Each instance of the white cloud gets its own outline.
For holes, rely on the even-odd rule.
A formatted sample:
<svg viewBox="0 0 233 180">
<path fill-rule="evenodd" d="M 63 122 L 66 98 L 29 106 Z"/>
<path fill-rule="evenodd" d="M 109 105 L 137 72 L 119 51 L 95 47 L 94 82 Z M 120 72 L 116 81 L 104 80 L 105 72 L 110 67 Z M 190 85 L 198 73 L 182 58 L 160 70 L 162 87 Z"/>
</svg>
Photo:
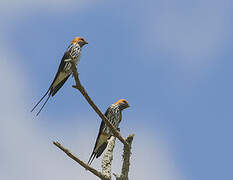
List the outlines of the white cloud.
<svg viewBox="0 0 233 180">
<path fill-rule="evenodd" d="M 153 50 L 157 49 L 157 50 L 175 57 L 174 59 L 187 65 L 202 65 L 209 62 L 214 61 L 216 56 L 223 50 L 224 46 L 223 45 L 228 41 L 227 37 L 231 34 L 231 24 L 229 21 L 229 13 L 231 13 L 229 1 L 201 1 L 201 0 L 193 2 L 187 1 L 173 1 L 167 0 L 162 3 L 154 4 L 153 9 L 149 10 L 146 19 L 143 29 L 144 38 Z"/>
<path fill-rule="evenodd" d="M 153 134 L 149 134 L 146 132 L 142 132 L 139 129 L 140 134 L 136 134 L 133 144 L 132 150 L 131 163 L 129 177 L 131 179 L 148 179 L 171 180 L 180 180 L 184 179 L 183 174 L 181 174 L 177 164 L 174 161 L 169 150 L 169 146 L 164 143 L 161 139 L 155 137 L 160 137 Z M 119 166 L 120 168 L 122 164 L 120 151 L 122 154 L 122 145 L 117 144 L 115 149 L 114 158 L 118 157 L 118 159 L 114 159 L 114 172 L 120 172 Z"/>
<path fill-rule="evenodd" d="M 27 0 L 9 0 L 11 1 L 6 0 L 2 0 L 0 10 L 1 8 L 1 13 L 5 16 L 15 18 L 20 17 L 22 18 L 35 12 L 39 10 L 43 10 L 45 12 L 61 12 L 63 13 L 73 11 L 80 12 L 94 5 L 101 3 L 101 1 L 95 2 L 97 1 L 91 0 L 48 0 L 50 1 L 44 0 L 33 0 L 35 1 Z"/>
<path fill-rule="evenodd" d="M 85 170 L 70 159 L 66 155 L 51 144 L 52 140 L 59 139 L 73 152 L 79 156 L 82 160 L 87 160 L 94 145 L 93 138 L 89 138 L 95 136 L 97 132 L 96 127 L 89 126 L 87 119 L 82 118 L 82 127 L 79 126 L 80 122 L 74 124 L 64 123 L 65 128 L 54 125 L 53 129 L 44 127 L 44 123 L 49 122 L 49 120 L 43 119 L 33 119 L 29 111 L 28 106 L 29 88 L 29 83 L 26 77 L 19 67 L 16 62 L 22 62 L 19 57 L 7 52 L 7 51 L 0 47 L 0 73 L 1 81 L 0 98 L 1 118 L 0 135 L 1 139 L 0 160 L 0 179 L 11 180 L 17 179 L 20 180 L 27 180 L 54 179 L 58 180 L 69 179 L 94 179 L 93 175 Z M 136 135 L 134 143 L 131 169 L 130 174 L 131 179 L 149 179 L 172 180 L 181 179 L 178 169 L 172 167 L 173 161 L 169 154 L 166 147 L 163 146 L 159 139 L 153 139 L 143 132 L 140 136 Z M 113 172 L 119 172 L 121 160 L 122 147 L 118 141 L 116 146 L 114 160 L 114 168 Z M 98 159 L 92 164 L 99 167 L 100 159 Z M 19 61 L 12 62 L 16 56 Z M 72 118 L 77 118 L 75 114 Z"/>
</svg>

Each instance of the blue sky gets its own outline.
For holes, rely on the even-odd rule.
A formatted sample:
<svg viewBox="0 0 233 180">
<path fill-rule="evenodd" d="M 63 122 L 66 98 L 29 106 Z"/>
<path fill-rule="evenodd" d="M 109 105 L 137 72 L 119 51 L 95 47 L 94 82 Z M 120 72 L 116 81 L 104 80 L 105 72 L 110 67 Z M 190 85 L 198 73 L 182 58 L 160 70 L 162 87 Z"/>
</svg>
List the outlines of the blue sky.
<svg viewBox="0 0 233 180">
<path fill-rule="evenodd" d="M 130 109 L 125 110 L 123 114 L 124 118 L 120 126 L 122 134 L 126 136 L 134 131 L 135 137 L 130 175 L 131 179 L 159 179 L 163 180 L 178 179 L 200 180 L 209 179 L 232 179 L 231 165 L 233 160 L 232 131 L 232 124 L 233 112 L 231 107 L 233 99 L 232 70 L 233 61 L 232 10 L 232 1 L 199 1 L 166 0 L 162 1 L 136 1 L 132 2 L 118 1 L 85 1 L 61 0 L 48 2 L 44 0 L 32 2 L 28 0 L 18 0 L 7 1 L 3 0 L 1 7 L 0 18 L 2 22 L 0 36 L 0 72 L 2 85 L 0 106 L 3 111 L 2 125 L 0 129 L 0 134 L 3 139 L 0 158 L 0 173 L 4 179 L 47 179 L 52 178 L 61 179 L 67 178 L 71 179 L 78 178 L 93 179 L 93 175 L 85 171 L 70 160 L 52 146 L 51 141 L 58 139 L 72 151 L 86 161 L 92 150 L 99 126 L 100 120 L 83 98 L 75 89 L 71 88 L 75 81 L 71 78 L 47 105 L 38 118 L 29 112 L 36 102 L 45 92 L 53 79 L 65 49 L 75 36 L 83 36 L 89 43 L 83 50 L 79 67 L 80 79 L 90 95 L 101 110 L 105 111 L 108 106 L 121 98 L 126 98 L 131 105 Z M 121 161 L 117 156 L 121 157 L 122 147 L 119 141 L 115 150 L 114 171 L 118 172 Z M 93 163 L 94 167 L 100 168 L 100 159 Z M 42 158 L 34 160 L 34 156 Z"/>
</svg>

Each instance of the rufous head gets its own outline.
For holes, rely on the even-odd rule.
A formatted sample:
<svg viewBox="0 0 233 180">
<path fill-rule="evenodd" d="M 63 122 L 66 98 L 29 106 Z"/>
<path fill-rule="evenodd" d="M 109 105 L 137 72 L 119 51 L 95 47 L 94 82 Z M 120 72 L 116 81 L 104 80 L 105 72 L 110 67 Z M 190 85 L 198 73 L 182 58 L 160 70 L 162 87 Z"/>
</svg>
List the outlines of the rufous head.
<svg viewBox="0 0 233 180">
<path fill-rule="evenodd" d="M 85 44 L 89 44 L 88 43 L 84 38 L 80 37 L 76 37 L 72 40 L 72 44 L 74 44 L 74 45 L 78 43 L 80 46 L 81 47 L 85 45 Z"/>
<path fill-rule="evenodd" d="M 114 102 L 114 104 L 119 106 L 120 110 L 123 110 L 129 107 L 130 107 L 130 106 L 127 100 L 123 99 L 118 100 L 115 104 Z"/>
</svg>

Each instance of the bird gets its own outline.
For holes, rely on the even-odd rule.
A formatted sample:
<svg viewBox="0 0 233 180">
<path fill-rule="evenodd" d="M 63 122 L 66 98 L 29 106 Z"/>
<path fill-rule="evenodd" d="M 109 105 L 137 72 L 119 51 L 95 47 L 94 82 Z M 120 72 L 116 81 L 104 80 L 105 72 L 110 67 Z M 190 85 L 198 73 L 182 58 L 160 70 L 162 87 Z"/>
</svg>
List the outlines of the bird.
<svg viewBox="0 0 233 180">
<path fill-rule="evenodd" d="M 110 128 L 102 121 L 100 126 L 99 131 L 95 144 L 93 151 L 88 161 L 88 165 L 92 165 L 91 164 L 95 158 L 98 158 L 103 152 L 107 146 L 108 142 L 108 138 L 109 140 L 112 135 Z M 115 103 L 109 106 L 106 111 L 105 114 L 105 115 L 109 121 L 113 124 L 114 127 L 118 128 L 120 121 L 121 123 L 122 117 L 122 111 L 127 108 L 130 107 L 128 101 L 124 99 L 120 99 Z"/>
<path fill-rule="evenodd" d="M 38 116 L 45 105 L 48 101 L 50 97 L 55 95 L 68 79 L 72 72 L 71 67 L 71 62 L 69 61 L 73 61 L 76 66 L 80 60 L 82 47 L 89 43 L 82 37 L 75 37 L 72 41 L 71 43 L 66 50 L 62 58 L 58 69 L 54 79 L 49 87 L 47 91 L 43 96 L 32 109 L 31 112 L 33 112 L 35 108 L 39 105 L 42 100 L 48 95 L 47 99 L 37 113 L 36 116 Z"/>
</svg>

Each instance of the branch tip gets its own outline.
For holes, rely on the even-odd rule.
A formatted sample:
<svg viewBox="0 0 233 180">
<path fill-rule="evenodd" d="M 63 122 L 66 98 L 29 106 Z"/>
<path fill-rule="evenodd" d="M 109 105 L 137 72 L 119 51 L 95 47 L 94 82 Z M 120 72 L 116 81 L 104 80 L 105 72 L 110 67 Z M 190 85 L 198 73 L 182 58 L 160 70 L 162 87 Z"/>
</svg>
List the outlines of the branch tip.
<svg viewBox="0 0 233 180">
<path fill-rule="evenodd" d="M 82 167 L 91 172 L 98 177 L 103 180 L 109 180 L 111 179 L 107 177 L 100 172 L 95 169 L 91 167 L 87 164 L 85 163 L 77 157 L 70 152 L 69 150 L 64 147 L 58 142 L 53 141 L 53 144 L 63 151 L 68 156 L 82 166 Z"/>
</svg>

